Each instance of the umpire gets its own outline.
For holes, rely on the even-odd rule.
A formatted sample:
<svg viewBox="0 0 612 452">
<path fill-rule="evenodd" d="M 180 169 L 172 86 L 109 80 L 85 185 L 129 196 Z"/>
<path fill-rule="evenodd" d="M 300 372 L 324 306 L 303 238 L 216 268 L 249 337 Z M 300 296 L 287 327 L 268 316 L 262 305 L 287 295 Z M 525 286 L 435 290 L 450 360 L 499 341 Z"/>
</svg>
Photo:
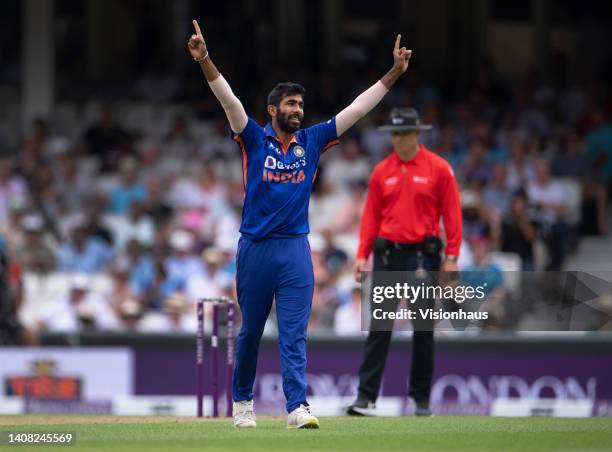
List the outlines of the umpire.
<svg viewBox="0 0 612 452">
<path fill-rule="evenodd" d="M 418 278 L 427 271 L 457 271 L 457 262 L 462 234 L 462 224 L 460 198 L 453 172 L 448 162 L 419 143 L 419 131 L 431 129 L 431 125 L 422 124 L 418 112 L 410 107 L 391 110 L 388 122 L 377 130 L 391 133 L 393 152 L 375 167 L 371 178 L 361 226 L 355 273 L 356 279 L 360 282 L 369 254 L 374 251 L 374 279 L 376 284 L 377 272 L 390 271 L 402 272 L 409 278 Z M 375 406 L 389 349 L 392 331 L 392 321 L 388 321 L 385 328 L 371 324 L 365 347 L 363 360 L 359 372 L 359 384 L 357 400 L 346 410 L 349 415 L 368 415 Z M 416 403 L 416 416 L 432 416 L 429 403 L 434 363 L 434 343 L 433 324 L 424 327 L 413 322 L 412 361 L 410 377 L 409 395 Z M 440 236 L 440 220 L 442 216 L 447 240 L 445 254 Z"/>
</svg>

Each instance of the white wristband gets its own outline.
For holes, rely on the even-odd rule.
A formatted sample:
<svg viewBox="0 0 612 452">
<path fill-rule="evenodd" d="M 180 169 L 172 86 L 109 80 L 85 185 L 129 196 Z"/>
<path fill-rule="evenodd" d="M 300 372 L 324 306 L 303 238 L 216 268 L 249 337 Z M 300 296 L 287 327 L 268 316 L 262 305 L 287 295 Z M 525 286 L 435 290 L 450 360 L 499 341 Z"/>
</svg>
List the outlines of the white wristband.
<svg viewBox="0 0 612 452">
<path fill-rule="evenodd" d="M 206 59 L 209 55 L 208 50 L 205 55 L 202 57 L 198 59 L 199 58 L 194 58 L 194 61 L 199 62 L 200 62 Z"/>
</svg>

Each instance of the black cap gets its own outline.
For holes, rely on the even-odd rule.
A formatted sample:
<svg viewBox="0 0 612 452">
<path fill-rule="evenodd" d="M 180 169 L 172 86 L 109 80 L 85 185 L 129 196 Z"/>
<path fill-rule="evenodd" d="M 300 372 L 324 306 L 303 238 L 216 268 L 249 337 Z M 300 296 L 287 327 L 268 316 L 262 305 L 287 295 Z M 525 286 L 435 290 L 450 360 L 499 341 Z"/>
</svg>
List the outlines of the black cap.
<svg viewBox="0 0 612 452">
<path fill-rule="evenodd" d="M 430 130 L 433 126 L 429 124 L 422 124 L 417 110 L 413 108 L 394 108 L 390 113 L 388 120 L 386 124 L 377 128 L 378 131 L 385 132 L 398 132 L 422 130 Z"/>
</svg>

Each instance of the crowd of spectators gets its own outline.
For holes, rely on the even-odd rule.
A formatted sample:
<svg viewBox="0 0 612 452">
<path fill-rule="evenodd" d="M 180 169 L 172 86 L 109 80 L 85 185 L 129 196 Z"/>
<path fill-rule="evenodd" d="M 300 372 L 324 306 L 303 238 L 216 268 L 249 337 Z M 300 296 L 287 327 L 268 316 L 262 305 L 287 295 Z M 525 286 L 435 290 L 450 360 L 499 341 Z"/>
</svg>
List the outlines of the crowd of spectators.
<svg viewBox="0 0 612 452">
<path fill-rule="evenodd" d="M 0 233 L 2 250 L 9 262 L 5 270 L 21 323 L 27 332 L 73 332 L 90 329 L 159 332 L 194 332 L 195 326 L 194 304 L 199 296 L 235 296 L 235 257 L 243 194 L 240 154 L 221 115 L 202 122 L 186 103 L 167 126 L 151 135 L 151 123 L 141 129 L 126 127 L 116 105 L 100 103 L 93 123 L 78 122 L 78 134 L 55 130 L 53 118 L 35 118 L 15 152 L 0 155 Z M 310 327 L 311 333 L 361 334 L 359 295 L 351 270 L 358 239 L 360 216 L 372 167 L 391 151 L 389 136 L 375 131 L 390 105 L 409 104 L 418 107 L 425 121 L 435 126 L 421 135 L 422 143 L 450 161 L 461 189 L 465 232 L 460 261 L 462 269 L 479 268 L 496 253 L 513 253 L 519 269 L 562 269 L 566 258 L 583 234 L 605 234 L 609 191 L 612 179 L 612 99 L 603 84 L 557 85 L 530 77 L 506 85 L 490 70 L 483 70 L 464 98 L 447 101 L 439 90 L 414 78 L 394 88 L 382 106 L 358 124 L 339 146 L 330 150 L 322 158 L 310 206 L 311 243 L 316 283 Z M 325 109 L 318 110 L 307 103 L 306 119 L 326 117 Z M 274 322 L 269 322 L 268 334 L 274 331 Z"/>
</svg>

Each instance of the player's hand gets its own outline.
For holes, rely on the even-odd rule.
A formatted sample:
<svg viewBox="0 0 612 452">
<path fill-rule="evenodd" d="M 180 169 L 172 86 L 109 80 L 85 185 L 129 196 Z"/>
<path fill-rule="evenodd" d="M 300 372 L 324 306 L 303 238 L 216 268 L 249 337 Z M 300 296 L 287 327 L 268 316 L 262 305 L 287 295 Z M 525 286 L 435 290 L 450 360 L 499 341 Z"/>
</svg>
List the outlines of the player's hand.
<svg viewBox="0 0 612 452">
<path fill-rule="evenodd" d="M 454 286 L 458 283 L 459 279 L 459 271 L 458 264 L 455 260 L 445 259 L 442 263 L 441 267 L 441 271 L 439 275 L 439 283 L 441 287 Z"/>
<path fill-rule="evenodd" d="M 354 274 L 356 282 L 362 282 L 362 272 L 366 271 L 366 265 L 367 261 L 364 259 L 357 259 L 357 261 L 355 262 L 353 270 L 354 270 Z"/>
<path fill-rule="evenodd" d="M 200 59 L 206 56 L 208 52 L 207 47 L 202 34 L 201 30 L 197 21 L 193 20 L 192 22 L 195 30 L 195 34 L 192 34 L 188 42 L 188 48 L 191 55 L 194 59 Z"/>
<path fill-rule="evenodd" d="M 442 271 L 445 272 L 457 272 L 459 271 L 458 266 L 458 264 L 456 260 L 445 259 L 443 262 L 442 267 Z"/>
<path fill-rule="evenodd" d="M 400 48 L 401 34 L 398 34 L 395 43 L 393 51 L 393 55 L 394 61 L 393 68 L 403 73 L 408 69 L 410 59 L 412 55 L 412 50 L 408 50 L 405 46 Z"/>
</svg>

